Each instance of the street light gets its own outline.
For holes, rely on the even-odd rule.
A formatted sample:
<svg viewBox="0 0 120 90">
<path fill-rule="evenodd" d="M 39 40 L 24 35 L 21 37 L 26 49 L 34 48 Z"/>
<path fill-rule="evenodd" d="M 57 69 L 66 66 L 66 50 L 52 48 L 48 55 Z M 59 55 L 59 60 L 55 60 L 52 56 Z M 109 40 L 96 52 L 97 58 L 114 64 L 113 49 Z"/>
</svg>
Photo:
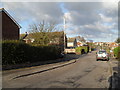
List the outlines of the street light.
<svg viewBox="0 0 120 90">
<path fill-rule="evenodd" d="M 65 39 L 65 35 L 66 23 L 66 19 L 64 15 L 63 19 L 64 29 L 64 52 L 65 50 L 66 43 L 65 45 L 66 42 Z"/>
</svg>

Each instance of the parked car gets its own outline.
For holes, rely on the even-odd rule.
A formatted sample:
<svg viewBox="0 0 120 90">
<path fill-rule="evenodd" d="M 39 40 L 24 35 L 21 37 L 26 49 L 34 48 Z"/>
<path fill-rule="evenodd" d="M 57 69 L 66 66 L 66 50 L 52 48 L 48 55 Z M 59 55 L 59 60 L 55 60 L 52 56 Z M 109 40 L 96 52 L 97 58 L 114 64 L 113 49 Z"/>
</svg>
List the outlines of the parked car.
<svg viewBox="0 0 120 90">
<path fill-rule="evenodd" d="M 97 62 L 99 60 L 107 60 L 108 62 L 109 58 L 109 54 L 104 50 L 99 50 L 96 54 L 96 58 Z"/>
<path fill-rule="evenodd" d="M 72 53 L 76 54 L 76 52 L 75 47 L 67 47 L 65 50 L 66 55 L 68 53 Z"/>
</svg>

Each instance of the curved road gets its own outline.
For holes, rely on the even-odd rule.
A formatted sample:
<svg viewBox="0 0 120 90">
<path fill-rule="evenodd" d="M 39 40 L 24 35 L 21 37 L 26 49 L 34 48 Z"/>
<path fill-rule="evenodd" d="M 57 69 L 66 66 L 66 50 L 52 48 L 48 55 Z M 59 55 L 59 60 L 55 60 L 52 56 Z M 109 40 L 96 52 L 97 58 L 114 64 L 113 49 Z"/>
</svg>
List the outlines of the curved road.
<svg viewBox="0 0 120 90">
<path fill-rule="evenodd" d="M 62 67 L 51 70 L 41 73 L 24 77 L 13 79 L 9 79 L 5 77 L 3 72 L 3 88 L 109 88 L 110 82 L 109 83 L 109 78 L 111 75 L 112 74 L 111 69 L 110 61 L 96 61 L 95 51 L 91 52 L 93 53 L 89 53 L 86 55 L 77 59 L 75 63 Z M 34 70 L 33 71 L 34 73 Z"/>
</svg>

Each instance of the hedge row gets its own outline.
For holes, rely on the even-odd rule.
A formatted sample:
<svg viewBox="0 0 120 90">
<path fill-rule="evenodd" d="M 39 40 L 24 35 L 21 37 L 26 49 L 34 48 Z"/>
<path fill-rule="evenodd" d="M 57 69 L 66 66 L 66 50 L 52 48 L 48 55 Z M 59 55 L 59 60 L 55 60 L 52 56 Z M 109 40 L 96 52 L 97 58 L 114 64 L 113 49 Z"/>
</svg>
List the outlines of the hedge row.
<svg viewBox="0 0 120 90">
<path fill-rule="evenodd" d="M 88 46 L 83 46 L 79 47 L 76 47 L 76 53 L 80 54 L 84 53 L 88 53 L 89 52 L 88 48 L 89 50 Z M 84 50 L 84 52 L 81 51 Z"/>
<path fill-rule="evenodd" d="M 115 57 L 120 59 L 120 47 L 116 47 L 114 50 L 114 55 Z"/>
<path fill-rule="evenodd" d="M 29 45 L 19 41 L 3 41 L 2 44 L 2 64 L 5 65 L 16 64 L 28 62 L 35 62 L 49 60 L 58 58 L 58 57 L 60 53 L 60 51 L 58 47 L 52 46 L 37 46 Z"/>
</svg>

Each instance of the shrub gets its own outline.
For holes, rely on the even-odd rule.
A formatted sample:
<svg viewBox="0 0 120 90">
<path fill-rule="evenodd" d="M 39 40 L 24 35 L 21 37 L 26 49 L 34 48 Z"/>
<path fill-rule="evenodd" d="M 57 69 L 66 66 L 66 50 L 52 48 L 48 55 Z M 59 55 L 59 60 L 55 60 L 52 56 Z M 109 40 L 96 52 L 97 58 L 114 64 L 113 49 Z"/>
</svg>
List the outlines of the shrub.
<svg viewBox="0 0 120 90">
<path fill-rule="evenodd" d="M 83 53 L 82 50 L 84 50 L 84 53 L 89 53 L 88 52 L 88 46 L 82 46 L 80 47 L 76 47 L 76 53 L 81 54 Z"/>
<path fill-rule="evenodd" d="M 76 48 L 76 53 L 79 54 L 81 54 L 81 47 L 76 47 L 75 50 Z"/>
<path fill-rule="evenodd" d="M 85 51 L 85 53 L 88 53 L 89 52 L 88 47 L 89 46 L 83 46 L 83 48 Z"/>
<path fill-rule="evenodd" d="M 59 48 L 54 46 L 43 46 L 37 45 L 33 46 L 35 45 L 30 45 L 20 41 L 3 41 L 2 44 L 2 61 L 3 65 L 17 64 L 21 63 L 30 62 L 36 62 L 41 61 L 54 59 L 58 58 L 58 57 L 60 53 Z"/>
<path fill-rule="evenodd" d="M 114 53 L 115 57 L 120 59 L 120 47 L 116 47 L 114 50 Z"/>
</svg>

